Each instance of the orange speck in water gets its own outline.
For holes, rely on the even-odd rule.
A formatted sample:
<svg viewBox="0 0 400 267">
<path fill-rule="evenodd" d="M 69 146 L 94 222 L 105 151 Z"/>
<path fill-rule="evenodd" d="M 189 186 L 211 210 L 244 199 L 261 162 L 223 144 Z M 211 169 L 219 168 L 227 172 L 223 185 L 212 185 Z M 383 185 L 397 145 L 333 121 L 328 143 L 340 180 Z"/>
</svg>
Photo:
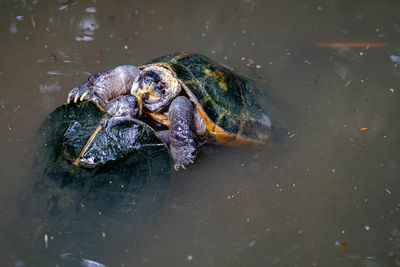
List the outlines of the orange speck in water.
<svg viewBox="0 0 400 267">
<path fill-rule="evenodd" d="M 365 127 L 363 127 L 359 129 L 362 131 L 367 131 L 369 129 Z"/>
</svg>

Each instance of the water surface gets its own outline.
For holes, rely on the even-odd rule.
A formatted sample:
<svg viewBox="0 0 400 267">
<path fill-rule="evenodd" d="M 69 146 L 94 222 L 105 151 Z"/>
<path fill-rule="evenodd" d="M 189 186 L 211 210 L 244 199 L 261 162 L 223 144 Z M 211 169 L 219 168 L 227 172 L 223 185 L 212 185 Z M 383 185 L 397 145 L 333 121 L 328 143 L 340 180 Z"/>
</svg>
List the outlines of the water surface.
<svg viewBox="0 0 400 267">
<path fill-rule="evenodd" d="M 240 149 L 203 146 L 196 163 L 187 170 L 175 174 L 162 211 L 131 249 L 129 236 L 136 236 L 127 219 L 122 225 L 118 237 L 108 241 L 103 248 L 84 258 L 110 266 L 161 266 L 165 265 L 224 266 L 393 266 L 400 265 L 399 131 L 400 53 L 400 3 L 396 1 L 342 1 L 336 0 L 264 1 L 240 0 L 230 1 L 43 1 L 28 1 L 3 1 L 0 5 L 1 22 L 0 27 L 0 140 L 1 144 L 0 215 L 0 248 L 2 261 L 11 266 L 34 266 L 35 259 L 28 259 L 18 251 L 29 239 L 30 218 L 21 214 L 18 203 L 26 197 L 23 192 L 29 187 L 34 150 L 33 137 L 48 114 L 63 103 L 69 90 L 82 82 L 91 74 L 123 64 L 138 65 L 152 58 L 177 51 L 200 52 L 254 79 L 262 80 L 268 87 L 268 92 L 279 110 L 279 119 L 286 130 L 272 149 Z M 319 47 L 318 43 L 340 43 L 340 46 Z M 46 261 L 46 253 L 37 256 Z M 112 247 L 122 248 L 116 254 Z M 374 47 L 377 42 L 384 47 Z"/>
</svg>

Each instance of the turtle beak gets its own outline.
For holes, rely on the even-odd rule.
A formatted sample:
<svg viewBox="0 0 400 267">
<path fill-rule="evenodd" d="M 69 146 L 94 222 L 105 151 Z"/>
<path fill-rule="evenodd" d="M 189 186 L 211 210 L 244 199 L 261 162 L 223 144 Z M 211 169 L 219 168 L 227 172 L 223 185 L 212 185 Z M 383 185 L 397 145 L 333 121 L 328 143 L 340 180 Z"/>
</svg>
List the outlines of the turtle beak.
<svg viewBox="0 0 400 267">
<path fill-rule="evenodd" d="M 135 96 L 138 102 L 139 106 L 139 113 L 138 117 L 141 118 L 142 116 L 143 105 L 142 98 L 142 92 L 139 91 L 138 94 L 136 94 L 132 93 L 133 96 Z"/>
<path fill-rule="evenodd" d="M 155 93 L 154 90 L 154 88 L 155 84 L 153 83 L 149 86 L 144 85 L 143 88 L 139 89 L 136 94 L 134 93 L 131 94 L 133 95 L 137 98 L 139 106 L 139 117 L 141 117 L 143 113 L 143 102 L 150 103 L 158 100 L 162 97 L 160 95 Z"/>
<path fill-rule="evenodd" d="M 139 93 L 142 97 L 144 102 L 149 103 L 159 100 L 161 96 L 158 94 L 154 92 L 155 84 L 156 83 L 153 83 L 149 86 L 143 85 L 143 88 L 139 89 Z"/>
</svg>

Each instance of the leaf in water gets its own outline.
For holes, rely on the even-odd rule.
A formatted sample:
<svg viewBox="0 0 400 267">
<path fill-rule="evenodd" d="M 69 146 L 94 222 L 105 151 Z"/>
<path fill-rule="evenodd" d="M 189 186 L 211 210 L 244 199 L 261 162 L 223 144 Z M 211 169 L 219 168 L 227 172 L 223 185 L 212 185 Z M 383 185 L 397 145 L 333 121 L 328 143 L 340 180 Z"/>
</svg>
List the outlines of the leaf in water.
<svg viewBox="0 0 400 267">
<path fill-rule="evenodd" d="M 337 246 L 340 247 L 346 247 L 348 244 L 348 242 L 344 241 L 345 242 L 338 243 Z"/>
</svg>

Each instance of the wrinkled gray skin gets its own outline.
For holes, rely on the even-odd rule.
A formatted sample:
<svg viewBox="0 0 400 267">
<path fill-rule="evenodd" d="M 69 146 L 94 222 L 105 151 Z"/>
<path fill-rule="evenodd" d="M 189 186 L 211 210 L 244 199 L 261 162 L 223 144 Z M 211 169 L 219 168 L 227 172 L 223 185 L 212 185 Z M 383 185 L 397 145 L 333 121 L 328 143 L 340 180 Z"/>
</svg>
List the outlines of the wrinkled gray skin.
<svg viewBox="0 0 400 267">
<path fill-rule="evenodd" d="M 104 107 L 106 111 L 110 114 L 114 116 L 135 118 L 139 110 L 138 105 L 137 98 L 134 96 L 129 94 L 127 95 L 123 95 L 109 101 Z"/>
<path fill-rule="evenodd" d="M 187 97 L 183 96 L 179 96 L 174 99 L 169 107 L 169 111 L 168 113 L 170 125 L 169 132 L 169 138 L 171 154 L 176 168 L 176 164 L 181 164 L 183 168 L 193 162 L 197 154 L 197 149 L 198 145 L 195 130 L 195 120 L 194 116 L 195 112 L 195 107 Z"/>
<path fill-rule="evenodd" d="M 81 101 L 90 99 L 97 103 L 104 108 L 107 109 L 106 105 L 112 100 L 120 96 L 129 94 L 133 83 L 137 76 L 139 75 L 140 71 L 137 67 L 130 65 L 123 65 L 107 71 L 97 73 L 89 77 L 85 83 L 72 89 L 68 95 L 67 102 L 68 104 L 72 99 L 75 103 L 79 100 Z"/>
<path fill-rule="evenodd" d="M 95 101 L 109 113 L 114 116 L 122 116 L 135 117 L 138 111 L 137 98 L 129 93 L 134 82 L 141 83 L 146 83 L 137 67 L 129 65 L 123 65 L 108 71 L 97 73 L 89 77 L 85 83 L 72 89 L 69 94 L 67 99 L 67 103 L 88 100 Z M 197 135 L 205 135 L 203 127 L 199 127 L 200 124 L 204 124 L 200 116 L 196 111 L 192 102 L 185 96 L 179 96 L 172 100 L 166 113 L 170 124 L 168 132 L 160 131 L 160 136 L 169 144 L 175 170 L 181 168 L 186 169 L 186 166 L 193 162 L 197 155 L 198 145 Z M 141 101 L 145 100 L 144 96 Z"/>
</svg>

